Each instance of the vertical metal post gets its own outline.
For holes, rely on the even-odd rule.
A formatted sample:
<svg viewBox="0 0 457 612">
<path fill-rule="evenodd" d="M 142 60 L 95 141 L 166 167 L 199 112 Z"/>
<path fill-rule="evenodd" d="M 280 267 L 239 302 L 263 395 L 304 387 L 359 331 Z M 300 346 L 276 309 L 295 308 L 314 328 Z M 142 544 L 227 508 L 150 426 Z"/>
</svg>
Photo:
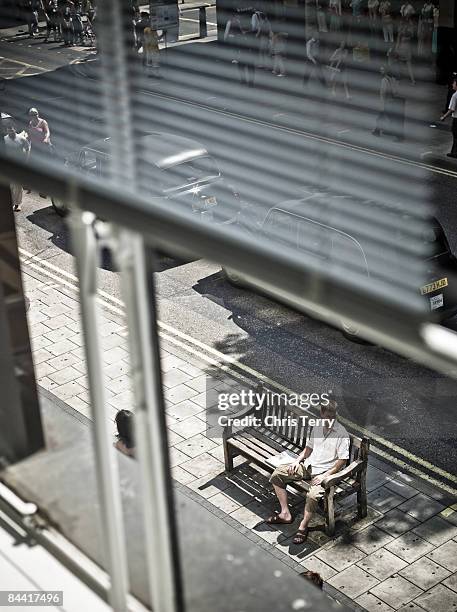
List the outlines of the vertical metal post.
<svg viewBox="0 0 457 612">
<path fill-rule="evenodd" d="M 112 181 L 120 185 L 132 184 L 135 176 L 135 160 L 132 134 L 131 107 L 131 75 L 128 68 L 135 70 L 133 66 L 128 66 L 129 51 L 126 47 L 125 38 L 127 24 L 125 19 L 121 0 L 100 0 L 97 4 L 99 13 L 97 20 L 99 25 L 97 33 L 102 70 L 103 90 L 105 102 L 107 125 L 112 144 L 109 163 Z"/>
<path fill-rule="evenodd" d="M 27 322 L 15 225 L 12 206 L 10 186 L 0 183 L 0 386 L 2 400 L 0 406 L 0 469 L 5 465 L 14 463 L 42 449 L 45 445 L 36 385 L 32 355 Z"/>
<path fill-rule="evenodd" d="M 94 446 L 96 462 L 97 479 L 101 510 L 101 521 L 107 568 L 111 580 L 110 589 L 110 604 L 115 612 L 127 612 L 128 576 L 127 561 L 117 463 L 109 429 L 109 416 L 106 409 L 105 390 L 99 334 L 97 299 L 97 273 L 98 249 L 92 226 L 94 219 L 93 213 L 81 211 L 75 207 L 70 214 L 70 225 L 75 253 L 80 292 L 81 317 L 84 335 L 84 341 L 93 423 Z"/>
<path fill-rule="evenodd" d="M 199 6 L 199 37 L 204 39 L 207 35 L 207 25 L 206 12 L 206 8 L 205 6 L 201 6 L 200 8 Z"/>
<path fill-rule="evenodd" d="M 174 517 L 170 465 L 168 451 L 165 411 L 162 386 L 153 271 L 154 252 L 146 247 L 141 236 L 127 231 L 120 233 L 119 264 L 121 268 L 124 298 L 126 305 L 129 333 L 131 365 L 135 400 L 135 430 L 142 485 L 146 543 L 151 599 L 155 612 L 183 612 L 183 605 L 176 525 Z"/>
</svg>

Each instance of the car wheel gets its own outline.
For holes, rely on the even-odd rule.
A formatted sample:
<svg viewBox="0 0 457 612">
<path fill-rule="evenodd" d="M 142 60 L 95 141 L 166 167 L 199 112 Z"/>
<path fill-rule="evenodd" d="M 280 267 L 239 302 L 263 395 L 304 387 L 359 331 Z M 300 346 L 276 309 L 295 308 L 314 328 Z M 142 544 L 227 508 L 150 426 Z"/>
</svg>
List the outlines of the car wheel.
<svg viewBox="0 0 457 612">
<path fill-rule="evenodd" d="M 224 268 L 222 268 L 222 272 L 227 281 L 233 285 L 240 287 L 242 287 L 244 284 L 241 278 L 237 272 L 233 270 Z"/>
<path fill-rule="evenodd" d="M 60 215 L 61 216 L 66 216 L 68 212 L 68 209 L 66 205 L 62 200 L 55 198 L 51 198 L 52 205 L 56 213 Z"/>
<path fill-rule="evenodd" d="M 343 335 L 352 342 L 357 343 L 363 345 L 370 345 L 371 343 L 360 336 L 360 333 L 358 327 L 351 323 L 347 321 L 341 320 L 340 322 Z"/>
</svg>

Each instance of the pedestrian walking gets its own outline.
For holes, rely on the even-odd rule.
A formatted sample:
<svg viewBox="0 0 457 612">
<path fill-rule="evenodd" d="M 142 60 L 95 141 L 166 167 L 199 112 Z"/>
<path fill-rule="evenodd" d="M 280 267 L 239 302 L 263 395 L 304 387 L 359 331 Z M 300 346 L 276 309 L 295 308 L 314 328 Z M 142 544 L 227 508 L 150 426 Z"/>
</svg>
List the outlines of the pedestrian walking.
<svg viewBox="0 0 457 612">
<path fill-rule="evenodd" d="M 84 42 L 83 31 L 84 30 L 82 18 L 83 11 L 82 8 L 82 4 L 80 0 L 75 0 L 74 7 L 72 14 L 73 38 L 73 44 L 80 43 L 82 46 Z"/>
<path fill-rule="evenodd" d="M 376 136 L 382 136 L 392 124 L 392 118 L 390 114 L 392 107 L 391 102 L 395 95 L 396 91 L 396 85 L 395 80 L 388 69 L 382 66 L 380 70 L 381 76 L 381 80 L 379 96 L 380 100 L 380 110 L 376 122 L 376 126 L 372 133 Z"/>
<path fill-rule="evenodd" d="M 24 159 L 28 158 L 30 151 L 30 144 L 25 132 L 17 133 L 14 125 L 10 124 L 7 129 L 7 133 L 4 137 L 4 145 L 6 150 L 21 155 Z M 22 185 L 15 183 L 10 185 L 13 208 L 14 211 L 20 211 L 22 202 L 23 193 L 23 189 Z"/>
<path fill-rule="evenodd" d="M 255 75 L 255 59 L 256 41 L 255 34 L 251 28 L 251 24 L 244 20 L 244 22 L 240 20 L 240 28 L 241 26 L 239 41 L 240 47 L 239 52 L 238 67 L 240 82 L 247 85 L 249 87 L 254 87 Z"/>
<path fill-rule="evenodd" d="M 157 78 L 160 76 L 160 61 L 159 42 L 164 36 L 164 32 L 159 36 L 156 29 L 149 25 L 144 29 L 143 36 L 143 65 L 148 73 Z"/>
<path fill-rule="evenodd" d="M 329 0 L 328 10 L 330 15 L 329 20 L 329 28 L 331 32 L 335 32 L 340 31 L 341 27 L 342 5 L 341 0 Z"/>
<path fill-rule="evenodd" d="M 380 2 L 379 9 L 379 13 L 381 17 L 381 21 L 384 41 L 387 42 L 394 42 L 394 33 L 393 20 L 391 12 L 391 4 L 389 0 L 384 0 Z"/>
<path fill-rule="evenodd" d="M 242 33 L 241 24 L 239 15 L 236 11 L 227 22 L 224 34 L 224 42 L 227 44 L 231 58 L 231 63 L 238 64 L 239 59 Z"/>
<path fill-rule="evenodd" d="M 257 66 L 261 68 L 265 66 L 268 67 L 269 61 L 270 41 L 272 33 L 272 30 L 270 22 L 266 14 L 260 11 L 256 11 L 252 17 L 251 24 L 252 30 L 255 34 L 258 48 L 258 61 Z"/>
<path fill-rule="evenodd" d="M 38 11 L 43 8 L 41 0 L 26 0 L 24 4 L 24 8 L 25 16 L 28 28 L 29 37 L 34 37 L 39 32 L 38 23 Z"/>
<path fill-rule="evenodd" d="M 377 18 L 377 15 L 379 7 L 379 0 L 368 0 L 368 6 L 369 18 L 370 22 L 376 22 Z"/>
<path fill-rule="evenodd" d="M 70 0 L 58 0 L 59 12 L 60 29 L 63 40 L 65 46 L 69 46 L 73 45 L 74 41 L 73 17 L 74 9 L 74 3 Z"/>
<path fill-rule="evenodd" d="M 320 84 L 325 87 L 326 83 L 320 60 L 320 44 L 317 32 L 313 32 L 310 39 L 306 42 L 306 61 L 304 78 L 303 80 L 304 86 L 308 85 L 310 79 L 317 79 Z"/>
<path fill-rule="evenodd" d="M 45 3 L 44 10 L 45 11 L 46 27 L 47 28 L 44 42 L 47 43 L 52 33 L 55 43 L 60 39 L 59 32 L 59 28 L 58 7 L 57 0 L 49 0 Z"/>
<path fill-rule="evenodd" d="M 284 63 L 284 56 L 286 49 L 287 33 L 283 32 L 278 32 L 276 33 L 272 33 L 271 40 L 271 52 L 273 60 L 273 68 L 272 72 L 275 76 L 282 77 L 286 75 Z"/>
<path fill-rule="evenodd" d="M 339 82 L 342 86 L 347 100 L 351 99 L 348 86 L 347 78 L 348 50 L 345 41 L 342 41 L 339 47 L 334 52 L 330 58 L 329 67 L 331 72 L 330 81 L 332 88 L 331 92 L 333 96 L 336 96 L 336 88 Z"/>
<path fill-rule="evenodd" d="M 39 112 L 36 108 L 32 108 L 28 111 L 29 121 L 27 131 L 31 146 L 31 150 L 32 156 L 48 156 L 52 154 L 53 149 L 52 147 L 50 130 L 47 121 L 39 116 Z"/>
<path fill-rule="evenodd" d="M 397 39 L 395 49 L 399 61 L 405 63 L 406 65 L 409 78 L 412 84 L 415 85 L 415 80 L 412 65 L 412 49 L 414 34 L 414 28 L 410 17 L 404 17 L 398 30 Z"/>
<path fill-rule="evenodd" d="M 136 22 L 135 27 L 136 45 L 138 53 L 142 49 L 144 42 L 144 32 L 145 28 L 150 26 L 150 16 L 148 12 L 142 11 L 140 14 L 140 19 Z M 143 51 L 144 54 L 144 48 Z"/>
<path fill-rule="evenodd" d="M 457 80 L 454 80 L 452 85 L 454 93 L 451 98 L 448 110 L 441 117 L 441 121 L 443 121 L 450 115 L 452 115 L 452 129 L 453 142 L 451 151 L 446 156 L 453 158 L 457 158 Z"/>
</svg>

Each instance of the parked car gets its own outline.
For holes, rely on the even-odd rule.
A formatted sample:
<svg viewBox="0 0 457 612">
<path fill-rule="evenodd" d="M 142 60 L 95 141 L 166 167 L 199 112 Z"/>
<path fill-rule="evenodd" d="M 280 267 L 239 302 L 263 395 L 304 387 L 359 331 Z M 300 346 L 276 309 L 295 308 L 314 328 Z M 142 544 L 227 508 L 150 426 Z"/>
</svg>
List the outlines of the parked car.
<svg viewBox="0 0 457 612">
<path fill-rule="evenodd" d="M 278 244 L 282 243 L 310 255 L 324 267 L 333 266 L 346 269 L 368 278 L 376 278 L 382 267 L 384 276 L 389 275 L 391 268 L 385 264 L 380 266 L 379 253 L 373 247 L 373 240 L 360 229 L 348 229 L 348 220 L 344 213 L 337 215 L 334 208 L 329 216 L 326 206 L 332 196 L 327 193 L 315 193 L 303 198 L 282 203 L 269 209 L 260 225 L 250 227 L 246 222 L 241 223 L 246 231 L 254 233 L 265 240 Z M 426 259 L 427 282 L 417 289 L 439 320 L 443 321 L 457 314 L 457 261 L 451 251 L 442 226 L 436 218 L 431 218 L 429 226 L 423 237 L 424 251 L 429 253 Z M 232 284 L 261 288 L 250 281 L 240 273 L 229 269 L 222 269 L 226 277 Z M 411 220 L 404 215 L 396 237 L 398 265 L 401 265 L 401 249 L 406 243 L 406 237 L 403 230 Z M 340 320 L 339 325 L 346 336 L 352 340 L 363 342 L 358 328 L 348 321 Z M 335 196 L 340 202 L 333 201 L 333 205 L 344 207 L 345 196 Z M 368 201 L 363 203 L 366 211 L 371 206 L 380 208 L 377 204 Z M 310 310 L 310 314 L 318 315 L 318 311 Z M 386 208 L 386 214 L 393 213 Z M 331 219 L 331 224 L 325 219 Z"/>
<path fill-rule="evenodd" d="M 224 178 L 215 160 L 203 145 L 193 140 L 168 133 L 154 132 L 142 136 L 137 140 L 136 147 L 137 160 L 135 164 L 137 186 L 140 192 L 155 197 L 160 196 L 185 207 L 203 219 L 220 223 L 234 223 L 243 204 L 237 192 Z M 73 158 L 67 160 L 67 164 L 84 173 L 101 178 L 107 176 L 109 160 L 112 153 L 112 142 L 109 137 L 91 143 L 81 148 Z M 57 213 L 64 215 L 67 211 L 66 205 L 63 201 L 53 198 L 52 203 Z"/>
</svg>

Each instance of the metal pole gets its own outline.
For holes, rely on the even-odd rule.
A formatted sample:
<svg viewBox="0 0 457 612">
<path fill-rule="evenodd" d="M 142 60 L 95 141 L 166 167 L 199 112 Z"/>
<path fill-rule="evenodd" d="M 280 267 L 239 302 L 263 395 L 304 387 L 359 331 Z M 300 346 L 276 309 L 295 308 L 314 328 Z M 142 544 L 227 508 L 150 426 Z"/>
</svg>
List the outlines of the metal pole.
<svg viewBox="0 0 457 612">
<path fill-rule="evenodd" d="M 121 0 L 101 0 L 98 4 L 98 20 L 99 24 L 98 37 L 102 70 L 102 82 L 106 111 L 106 117 L 108 129 L 112 144 L 109 164 L 111 175 L 110 180 L 120 185 L 132 184 L 135 176 L 135 158 L 132 134 L 131 107 L 131 72 L 136 70 L 136 66 L 128 65 L 129 50 L 125 46 L 125 28 L 127 24 L 124 17 Z"/>
<path fill-rule="evenodd" d="M 82 212 L 76 207 L 71 210 L 69 221 L 76 258 L 76 264 L 80 289 L 81 320 L 84 334 L 84 341 L 93 423 L 94 446 L 101 513 L 101 522 L 106 559 L 107 571 L 110 576 L 110 604 L 115 612 L 127 612 L 128 571 L 117 462 L 109 428 L 109 416 L 106 408 L 104 379 L 99 332 L 97 300 L 97 274 L 98 250 L 92 226 L 95 216 L 89 212 Z"/>
<path fill-rule="evenodd" d="M 199 38 L 205 38 L 207 35 L 207 27 L 206 10 L 206 6 L 201 6 L 199 9 Z"/>
<path fill-rule="evenodd" d="M 174 517 L 170 467 L 160 363 L 153 270 L 154 252 L 146 247 L 141 236 L 127 231 L 120 233 L 119 263 L 122 274 L 123 290 L 128 322 L 132 376 L 135 400 L 135 428 L 142 487 L 146 543 L 151 599 L 155 612 L 183 612 L 183 604 L 176 525 Z"/>
</svg>

